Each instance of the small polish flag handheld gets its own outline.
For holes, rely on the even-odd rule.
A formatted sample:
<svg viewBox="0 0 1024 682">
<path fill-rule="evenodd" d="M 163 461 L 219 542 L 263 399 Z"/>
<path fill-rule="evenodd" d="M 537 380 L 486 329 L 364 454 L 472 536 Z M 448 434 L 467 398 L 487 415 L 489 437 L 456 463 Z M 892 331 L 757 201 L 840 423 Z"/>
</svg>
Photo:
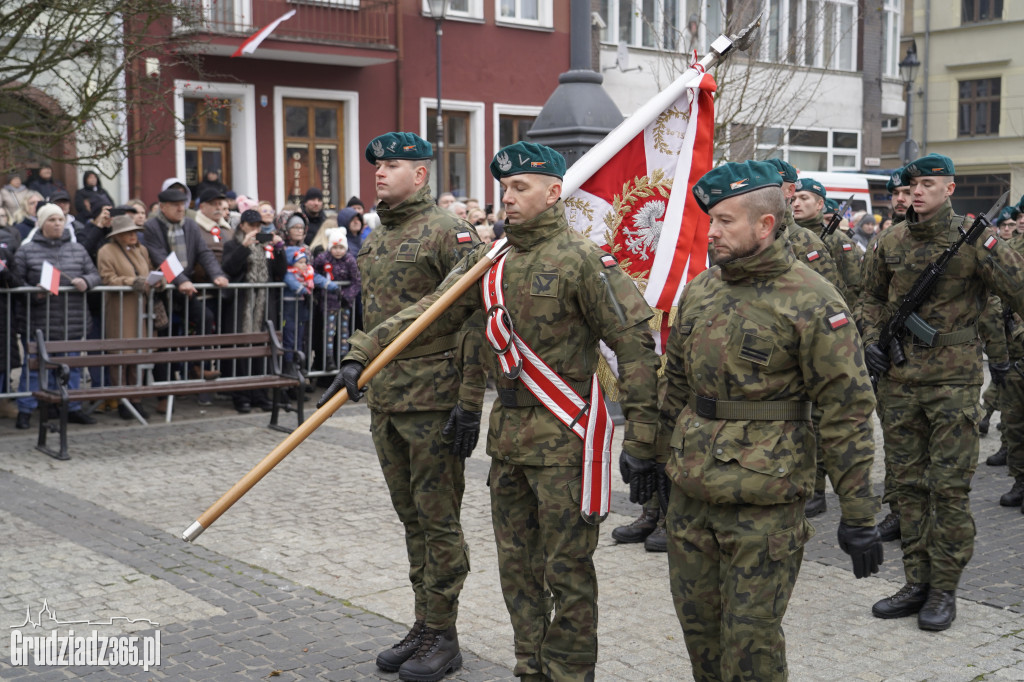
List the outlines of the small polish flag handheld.
<svg viewBox="0 0 1024 682">
<path fill-rule="evenodd" d="M 48 261 L 44 261 L 41 272 L 41 277 L 38 286 L 56 296 L 59 292 L 61 272 Z"/>
<path fill-rule="evenodd" d="M 244 54 L 252 54 L 267 37 L 283 22 L 295 16 L 296 10 L 293 9 L 269 24 L 259 31 L 248 38 L 230 57 L 238 57 Z"/>
<path fill-rule="evenodd" d="M 165 261 L 161 263 L 160 268 L 165 278 L 168 283 L 172 282 L 175 278 L 183 273 L 184 269 L 176 253 L 171 252 Z"/>
</svg>

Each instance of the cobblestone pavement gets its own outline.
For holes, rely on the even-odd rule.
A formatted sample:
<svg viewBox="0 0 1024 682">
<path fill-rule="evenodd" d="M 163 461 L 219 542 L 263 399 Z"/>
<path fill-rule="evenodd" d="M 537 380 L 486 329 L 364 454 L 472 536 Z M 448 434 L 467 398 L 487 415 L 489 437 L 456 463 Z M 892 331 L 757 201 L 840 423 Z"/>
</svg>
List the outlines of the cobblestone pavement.
<svg viewBox="0 0 1024 682">
<path fill-rule="evenodd" d="M 0 421 L 0 629 L 10 632 L 47 603 L 59 620 L 116 620 L 100 633 L 161 634 L 161 662 L 148 671 L 127 667 L 12 667 L 9 635 L 0 639 L 0 679 L 254 680 L 258 679 L 395 680 L 374 667 L 375 654 L 403 635 L 413 619 L 402 532 L 391 506 L 368 433 L 369 415 L 364 405 L 346 405 L 190 546 L 179 539 L 182 531 L 281 440 L 281 434 L 265 429 L 266 415 L 237 415 L 223 402 L 202 411 L 188 398 L 178 401 L 174 423 L 139 427 L 102 414 L 98 426 L 70 428 L 71 461 L 59 462 L 34 451 L 35 433 L 14 431 L 12 419 Z M 856 581 L 835 541 L 838 502 L 830 492 L 828 513 L 813 520 L 818 532 L 810 544 L 785 623 L 791 680 L 1024 680 L 1024 515 L 996 504 L 1010 484 L 1005 469 L 980 464 L 971 499 L 978 527 L 977 549 L 962 582 L 956 623 L 945 633 L 922 633 L 913 618 L 883 622 L 870 616 L 870 605 L 903 584 L 898 543 L 887 543 L 886 564 L 878 577 Z M 595 558 L 601 587 L 598 680 L 692 680 L 668 589 L 666 555 L 645 553 L 640 546 L 616 546 L 609 529 L 629 521 L 635 511 L 616 480 L 612 508 Z M 459 628 L 465 664 L 452 680 L 506 680 L 513 664 L 511 628 L 498 585 L 485 478 L 488 462 L 480 448 L 468 462 L 463 518 L 473 564 L 461 598 Z M 982 442 L 982 459 L 999 447 L 995 428 Z M 881 456 L 877 457 L 875 481 L 881 481 Z M 130 624 L 117 617 L 153 621 Z"/>
</svg>

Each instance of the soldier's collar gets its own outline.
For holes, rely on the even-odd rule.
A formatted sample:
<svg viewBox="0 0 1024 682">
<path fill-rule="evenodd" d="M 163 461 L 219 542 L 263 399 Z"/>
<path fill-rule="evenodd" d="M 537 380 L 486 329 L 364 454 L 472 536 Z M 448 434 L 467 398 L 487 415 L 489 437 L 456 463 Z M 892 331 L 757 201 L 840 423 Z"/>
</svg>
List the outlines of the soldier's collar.
<svg viewBox="0 0 1024 682">
<path fill-rule="evenodd" d="M 731 283 L 739 283 L 749 280 L 762 280 L 773 279 L 789 270 L 795 261 L 795 257 L 787 239 L 776 238 L 772 244 L 763 251 L 753 256 L 732 261 L 721 266 L 722 280 Z"/>
<path fill-rule="evenodd" d="M 510 243 L 519 251 L 528 251 L 564 229 L 569 229 L 564 216 L 564 202 L 560 199 L 551 206 L 529 221 L 517 224 L 505 224 L 505 231 Z"/>
<path fill-rule="evenodd" d="M 429 186 L 425 185 L 409 198 L 393 207 L 382 201 L 377 205 L 377 213 L 384 227 L 392 227 L 415 215 L 423 212 L 435 205 L 430 190 Z"/>
</svg>

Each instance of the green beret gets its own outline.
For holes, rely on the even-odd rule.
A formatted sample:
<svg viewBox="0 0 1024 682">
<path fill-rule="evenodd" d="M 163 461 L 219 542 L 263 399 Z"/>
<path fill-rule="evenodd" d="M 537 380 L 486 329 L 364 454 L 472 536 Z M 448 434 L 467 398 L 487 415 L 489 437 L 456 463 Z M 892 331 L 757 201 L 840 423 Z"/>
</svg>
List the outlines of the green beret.
<svg viewBox="0 0 1024 682">
<path fill-rule="evenodd" d="M 826 199 L 826 190 L 822 184 L 811 178 L 805 177 L 797 180 L 795 184 L 796 191 L 806 191 L 819 195 L 822 199 Z"/>
<path fill-rule="evenodd" d="M 825 198 L 824 213 L 829 214 L 833 213 L 838 210 L 839 210 L 840 206 L 839 202 L 833 199 Z"/>
<path fill-rule="evenodd" d="M 790 182 L 795 183 L 798 179 L 797 171 L 796 168 L 784 160 L 776 158 L 771 158 L 766 161 L 777 168 L 779 174 L 784 182 Z"/>
<path fill-rule="evenodd" d="M 955 175 L 955 170 L 953 162 L 950 158 L 940 154 L 929 154 L 910 163 L 903 169 L 901 176 L 904 185 L 909 185 L 909 179 L 913 177 L 928 176 L 951 176 Z"/>
<path fill-rule="evenodd" d="M 1017 208 L 1022 212 L 1024 212 L 1024 196 L 1023 194 L 1020 200 L 1017 204 Z"/>
<path fill-rule="evenodd" d="M 896 188 L 906 186 L 902 178 L 903 168 L 901 167 L 893 171 L 890 175 L 890 177 L 886 184 L 886 188 L 889 193 L 893 193 Z"/>
<path fill-rule="evenodd" d="M 1003 208 L 998 217 L 996 224 L 998 225 L 1006 221 L 1012 221 L 1016 222 L 1019 218 L 1020 212 L 1017 207 L 1012 206 L 1008 206 Z"/>
<path fill-rule="evenodd" d="M 433 157 L 433 149 L 431 143 L 413 133 L 403 132 L 390 132 L 373 139 L 367 146 L 365 150 L 365 157 L 372 165 L 381 160 L 393 159 L 416 160 L 429 159 Z"/>
<path fill-rule="evenodd" d="M 560 153 L 548 146 L 525 142 L 518 142 L 502 149 L 496 154 L 490 165 L 490 170 L 493 177 L 498 180 L 502 178 L 520 174 L 542 174 L 562 178 L 566 169 L 565 159 Z"/>
<path fill-rule="evenodd" d="M 766 187 L 781 187 L 782 178 L 774 165 L 761 161 L 747 161 L 742 163 L 730 162 L 717 167 L 708 172 L 695 183 L 692 192 L 702 210 L 706 213 L 715 205 L 723 200 Z"/>
</svg>

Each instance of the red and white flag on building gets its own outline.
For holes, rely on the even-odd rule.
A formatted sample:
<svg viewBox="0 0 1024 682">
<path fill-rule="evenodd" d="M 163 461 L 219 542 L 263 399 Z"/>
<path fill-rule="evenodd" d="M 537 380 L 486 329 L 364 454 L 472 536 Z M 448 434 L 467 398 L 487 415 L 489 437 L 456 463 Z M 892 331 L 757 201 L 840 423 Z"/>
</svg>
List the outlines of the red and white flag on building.
<svg viewBox="0 0 1024 682">
<path fill-rule="evenodd" d="M 165 278 L 168 283 L 172 282 L 176 277 L 183 273 L 184 269 L 182 264 L 175 253 L 171 251 L 166 260 L 161 263 L 160 268 Z"/>
<path fill-rule="evenodd" d="M 42 267 L 40 280 L 38 286 L 56 296 L 59 292 L 61 272 L 53 264 L 48 261 L 44 261 Z"/>
<path fill-rule="evenodd" d="M 663 352 L 668 330 L 668 312 L 675 306 L 686 283 L 707 267 L 707 239 L 709 220 L 692 197 L 691 188 L 713 166 L 714 94 L 717 87 L 712 76 L 692 68 L 620 125 L 568 170 L 562 191 L 570 224 L 616 257 L 622 268 L 634 278 L 651 307 L 663 311 L 660 333 L 654 333 L 659 354 Z"/>
<path fill-rule="evenodd" d="M 262 29 L 251 36 L 230 56 L 233 57 L 238 57 L 244 54 L 252 54 L 267 37 L 283 22 L 291 18 L 296 14 L 296 10 L 293 9 L 269 24 Z"/>
</svg>

